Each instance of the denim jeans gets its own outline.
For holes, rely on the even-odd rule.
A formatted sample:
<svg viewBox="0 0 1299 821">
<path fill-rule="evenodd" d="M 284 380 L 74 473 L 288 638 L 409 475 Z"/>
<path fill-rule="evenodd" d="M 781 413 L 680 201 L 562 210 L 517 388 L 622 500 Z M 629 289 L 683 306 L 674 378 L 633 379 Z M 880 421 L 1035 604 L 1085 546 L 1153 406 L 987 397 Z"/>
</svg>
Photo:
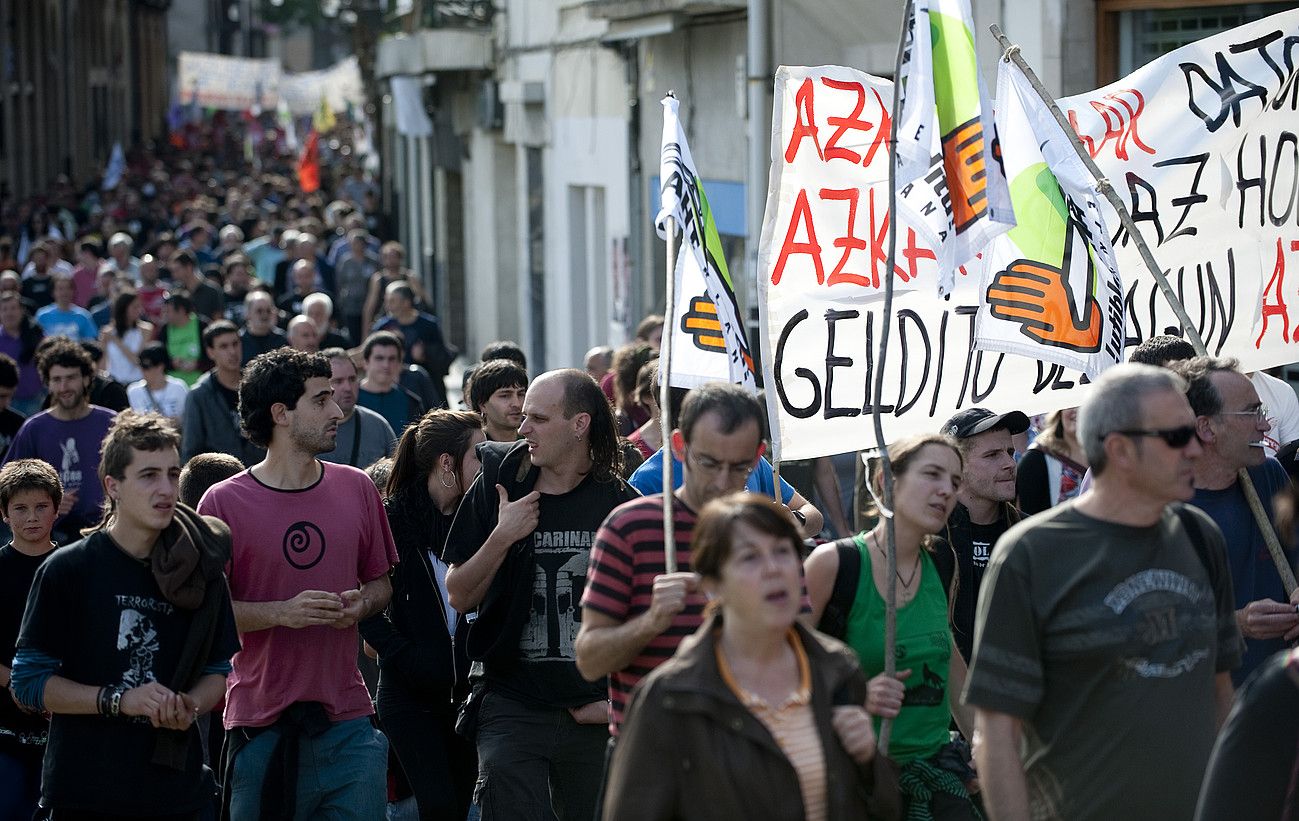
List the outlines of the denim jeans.
<svg viewBox="0 0 1299 821">
<path fill-rule="evenodd" d="M 483 821 L 549 821 L 557 817 L 561 821 L 592 821 L 603 774 L 604 751 L 609 737 L 606 724 L 579 725 L 565 708 L 533 708 L 490 690 L 481 704 L 478 727 L 479 777 L 474 797 Z"/>
<path fill-rule="evenodd" d="M 295 818 L 304 821 L 373 821 L 384 818 L 387 798 L 387 740 L 372 724 L 368 717 L 334 723 L 328 730 L 315 737 L 303 735 L 300 740 L 296 807 Z M 261 792 L 271 753 L 280 733 L 279 729 L 267 729 L 254 737 L 239 752 L 231 773 L 226 773 L 226 788 L 231 791 L 230 805 L 232 821 L 259 821 L 261 813 Z"/>
<path fill-rule="evenodd" d="M 41 763 L 40 758 L 21 759 L 0 751 L 0 819 L 30 819 L 35 811 L 40 795 Z"/>
</svg>

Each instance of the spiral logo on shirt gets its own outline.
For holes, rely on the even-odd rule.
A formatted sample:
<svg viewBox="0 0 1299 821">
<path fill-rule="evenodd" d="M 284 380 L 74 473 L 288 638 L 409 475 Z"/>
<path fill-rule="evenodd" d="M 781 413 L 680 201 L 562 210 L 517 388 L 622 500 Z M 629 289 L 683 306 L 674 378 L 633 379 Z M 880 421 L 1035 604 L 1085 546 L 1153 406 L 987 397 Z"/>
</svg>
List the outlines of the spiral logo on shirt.
<svg viewBox="0 0 1299 821">
<path fill-rule="evenodd" d="M 315 524 L 305 521 L 300 521 L 290 526 L 286 531 L 283 538 L 283 553 L 290 565 L 299 570 L 310 569 L 320 562 L 325 552 L 325 540 L 322 532 Z"/>
</svg>

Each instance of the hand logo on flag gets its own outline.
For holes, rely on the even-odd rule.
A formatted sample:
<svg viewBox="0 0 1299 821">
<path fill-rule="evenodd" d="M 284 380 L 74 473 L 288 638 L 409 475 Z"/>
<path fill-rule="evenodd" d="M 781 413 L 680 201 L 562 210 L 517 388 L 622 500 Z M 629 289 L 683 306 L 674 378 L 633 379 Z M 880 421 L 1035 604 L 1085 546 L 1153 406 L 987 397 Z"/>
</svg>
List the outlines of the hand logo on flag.
<svg viewBox="0 0 1299 821">
<path fill-rule="evenodd" d="M 715 304 L 705 295 L 693 297 L 690 301 L 689 308 L 683 315 L 681 321 L 681 329 L 689 334 L 695 346 L 701 350 L 725 353 L 726 347 L 721 325 Z"/>
<path fill-rule="evenodd" d="M 992 317 L 1020 324 L 1022 333 L 1040 344 L 1065 348 L 1084 353 L 1094 353 L 1100 349 L 1103 324 L 1101 308 L 1093 293 L 1096 276 L 1094 258 L 1084 250 L 1087 260 L 1087 294 L 1080 311 L 1069 283 L 1070 272 L 1044 262 L 1019 258 L 994 277 L 987 291 L 987 299 Z M 1076 227 L 1071 223 L 1064 258 L 1067 264 L 1072 258 L 1071 247 Z"/>
</svg>

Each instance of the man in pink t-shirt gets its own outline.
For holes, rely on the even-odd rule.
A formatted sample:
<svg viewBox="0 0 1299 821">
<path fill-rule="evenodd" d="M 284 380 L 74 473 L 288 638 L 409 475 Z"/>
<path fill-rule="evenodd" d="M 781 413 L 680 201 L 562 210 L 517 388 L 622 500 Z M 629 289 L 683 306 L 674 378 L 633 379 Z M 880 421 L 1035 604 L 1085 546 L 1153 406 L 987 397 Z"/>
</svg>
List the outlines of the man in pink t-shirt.
<svg viewBox="0 0 1299 821">
<path fill-rule="evenodd" d="M 321 462 L 316 455 L 332 450 L 342 412 L 332 397 L 330 364 L 323 355 L 282 348 L 254 358 L 246 367 L 240 387 L 239 413 L 244 435 L 268 451 L 264 461 L 208 490 L 198 510 L 225 520 L 233 533 L 228 578 L 243 649 L 233 658 L 224 717 L 228 745 L 226 784 L 233 819 L 258 819 L 269 809 L 289 817 L 382 818 L 386 804 L 387 742 L 371 724 L 372 704 L 356 664 L 357 622 L 384 609 L 392 592 L 387 573 L 398 557 L 379 495 L 366 474 L 352 467 Z"/>
</svg>

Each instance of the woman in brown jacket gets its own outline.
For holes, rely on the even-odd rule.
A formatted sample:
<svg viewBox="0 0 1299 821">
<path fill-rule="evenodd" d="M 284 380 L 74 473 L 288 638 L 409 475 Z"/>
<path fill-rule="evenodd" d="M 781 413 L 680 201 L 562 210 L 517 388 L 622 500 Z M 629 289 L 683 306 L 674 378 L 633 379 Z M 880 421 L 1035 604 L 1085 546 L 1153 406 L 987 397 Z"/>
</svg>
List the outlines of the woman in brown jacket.
<svg viewBox="0 0 1299 821">
<path fill-rule="evenodd" d="M 610 821 L 665 821 L 669 819 L 745 819 L 749 821 L 824 821 L 898 817 L 896 786 L 882 757 L 875 757 L 875 737 L 865 708 L 866 681 L 853 652 L 840 642 L 807 630 L 797 623 L 801 601 L 800 538 L 788 510 L 761 495 L 741 493 L 711 502 L 700 514 L 691 548 L 694 568 L 712 600 L 710 616 L 695 634 L 682 643 L 673 659 L 659 667 L 635 689 L 615 752 L 605 794 L 604 817 Z"/>
</svg>

